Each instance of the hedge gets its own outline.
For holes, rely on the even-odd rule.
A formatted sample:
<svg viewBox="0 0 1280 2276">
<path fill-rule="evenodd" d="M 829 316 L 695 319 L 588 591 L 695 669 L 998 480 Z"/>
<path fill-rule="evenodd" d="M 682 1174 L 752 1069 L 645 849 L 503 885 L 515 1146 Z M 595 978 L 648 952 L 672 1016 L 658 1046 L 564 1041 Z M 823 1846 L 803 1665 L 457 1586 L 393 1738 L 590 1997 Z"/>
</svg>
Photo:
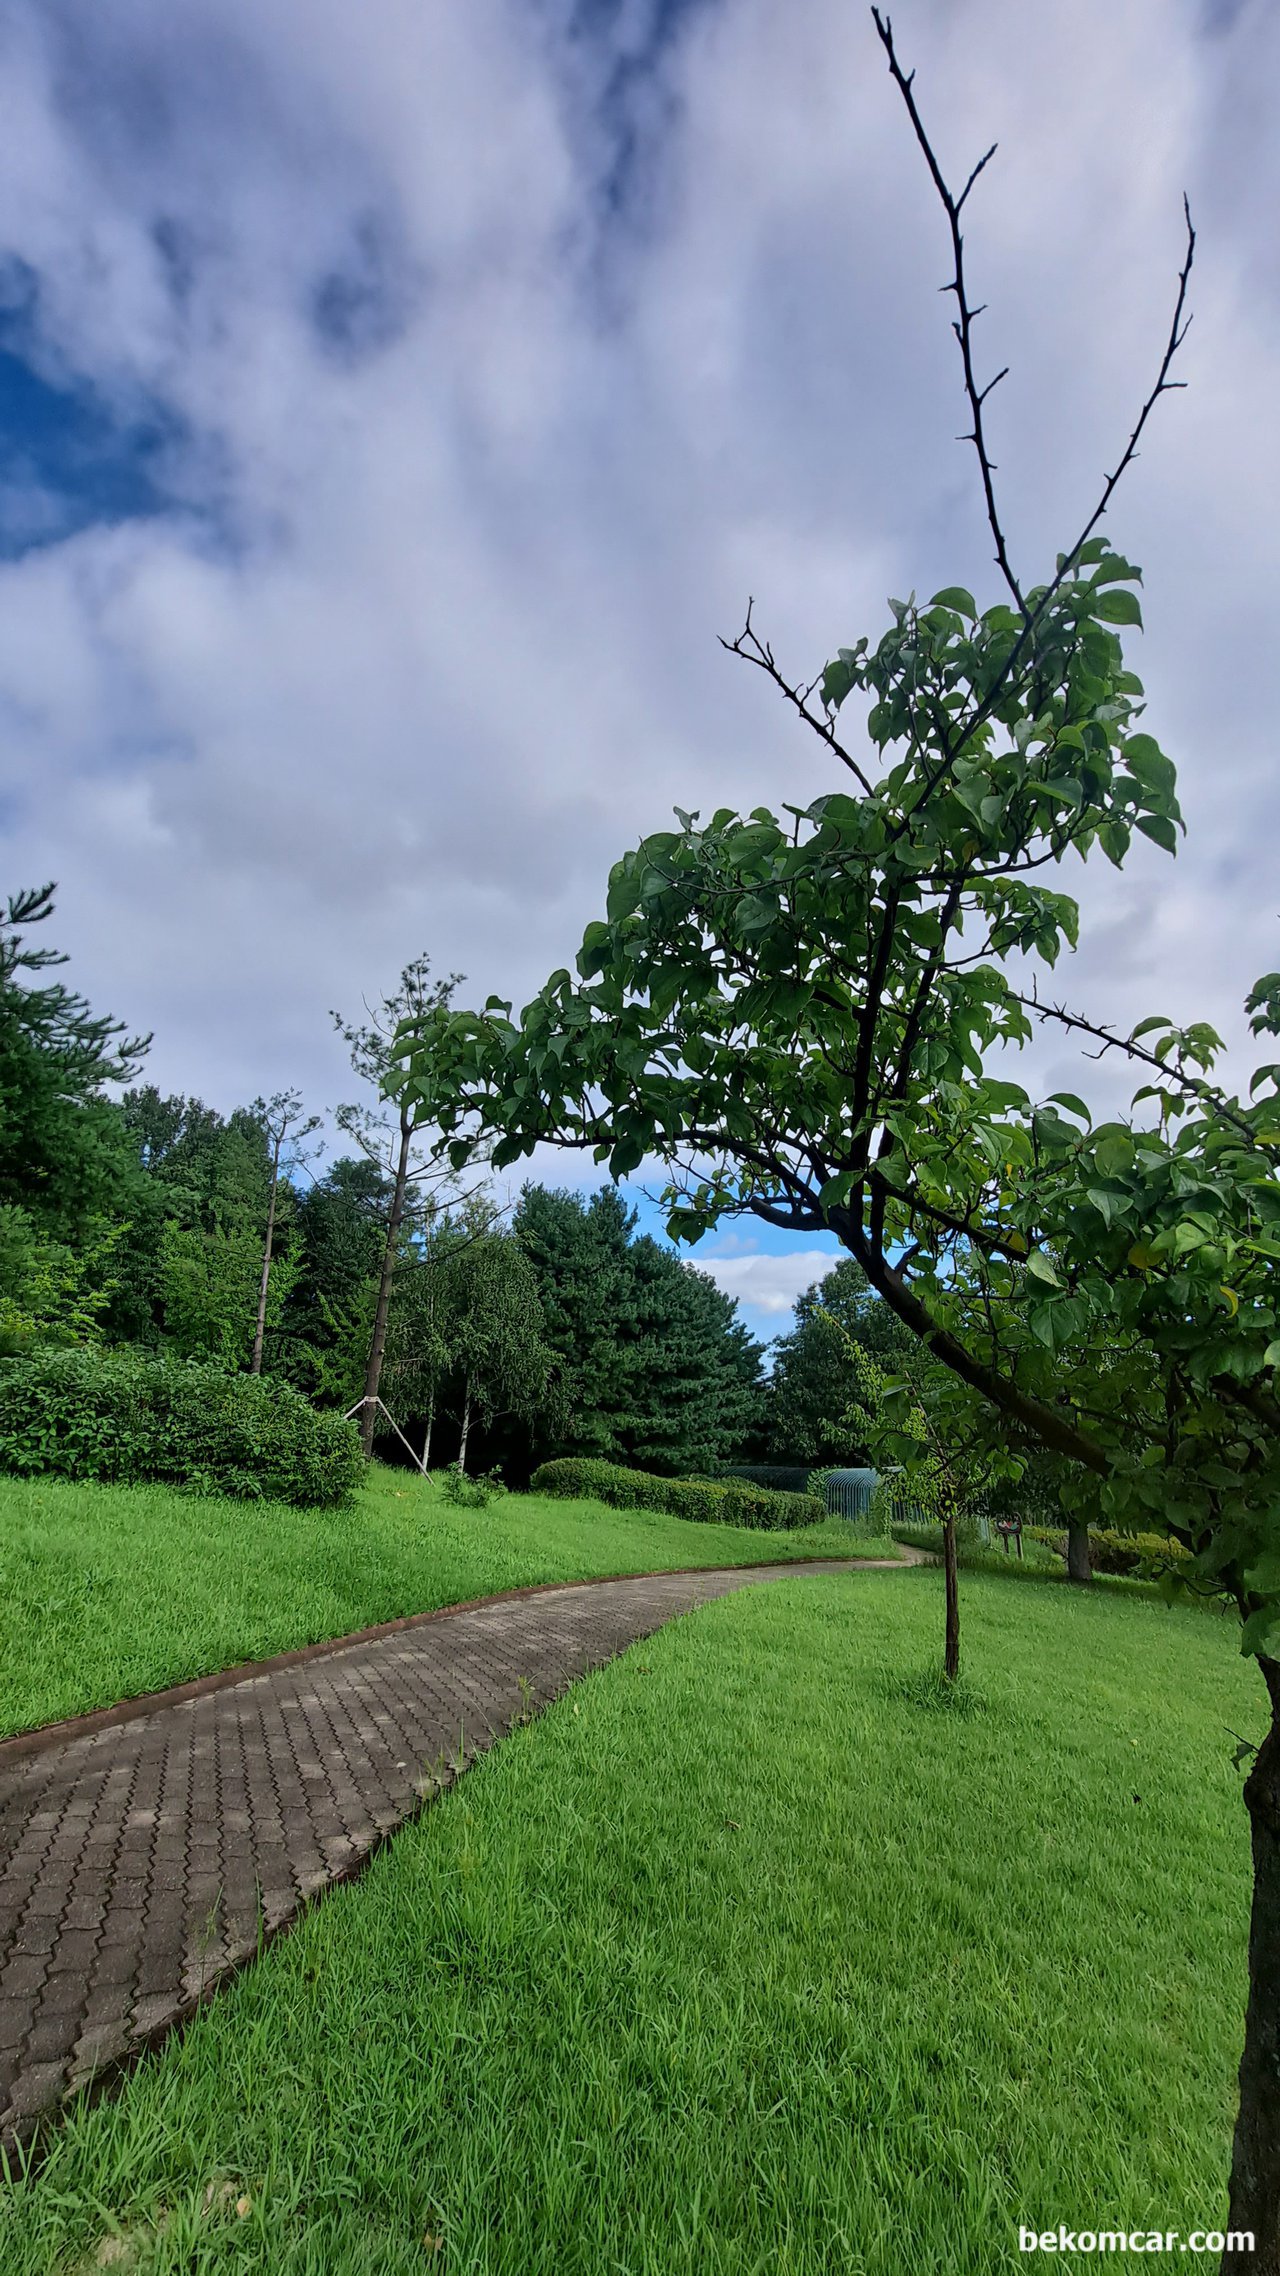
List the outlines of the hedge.
<svg viewBox="0 0 1280 2276">
<path fill-rule="evenodd" d="M 808 1493 L 810 1479 L 814 1473 L 812 1466 L 772 1464 L 726 1465 L 716 1475 L 722 1480 L 741 1480 L 750 1485 L 776 1491 L 803 1495 Z"/>
<path fill-rule="evenodd" d="M 1140 1575 L 1188 1561 L 1189 1553 L 1177 1540 L 1156 1533 L 1122 1534 L 1113 1530 L 1091 1528 L 1089 1534 L 1090 1563 L 1094 1572 L 1121 1576 Z M 1024 1528 L 1026 1536 L 1052 1549 L 1066 1561 L 1067 1537 L 1061 1529 L 1033 1526 Z"/>
<path fill-rule="evenodd" d="M 212 1362 L 179 1363 L 131 1348 L 44 1346 L 0 1361 L 0 1469 L 25 1476 L 54 1475 L 82 1481 L 169 1484 L 193 1491 L 319 1507 L 343 1504 L 364 1474 L 364 1460 L 356 1427 L 334 1415 L 317 1413 L 298 1391 L 274 1379 L 233 1374 Z"/>
<path fill-rule="evenodd" d="M 770 1530 L 789 1529 L 825 1522 L 825 1505 L 814 1496 L 692 1480 L 674 1480 L 592 1459 L 565 1458 L 544 1463 L 532 1476 L 531 1491 L 558 1497 L 599 1499 L 614 1507 L 631 1507 L 663 1512 L 696 1522 L 715 1522 Z"/>
</svg>

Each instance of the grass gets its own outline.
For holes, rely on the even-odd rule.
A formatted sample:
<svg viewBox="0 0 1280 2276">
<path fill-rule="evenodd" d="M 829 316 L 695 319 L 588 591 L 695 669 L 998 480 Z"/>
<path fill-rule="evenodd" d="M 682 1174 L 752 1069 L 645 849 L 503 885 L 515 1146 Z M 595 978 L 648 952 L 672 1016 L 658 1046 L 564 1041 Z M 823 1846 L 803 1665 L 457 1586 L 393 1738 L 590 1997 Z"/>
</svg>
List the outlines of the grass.
<svg viewBox="0 0 1280 2276">
<path fill-rule="evenodd" d="M 521 1585 L 629 1571 L 838 1555 L 895 1553 L 838 1520 L 789 1534 L 690 1522 L 669 1516 L 525 1495 L 506 1497 L 479 1511 L 459 1510 L 444 1501 L 439 1484 L 375 1464 L 352 1510 L 323 1512 L 184 1495 L 162 1487 L 128 1488 L 0 1478 L 0 1733 L 24 1729 L 230 1666 L 419 1611 Z"/>
<path fill-rule="evenodd" d="M 1221 2216 L 1244 1987 L 1248 1839 L 1225 1728 L 1261 1730 L 1261 1689 L 1220 1625 L 1130 1599 L 966 1580 L 967 1712 L 938 1713 L 927 1678 L 940 1649 L 941 1575 L 924 1570 L 789 1581 L 699 1610 L 623 1656 L 498 1749 L 379 1857 L 363 1881 L 334 1893 L 131 2080 L 119 2099 L 74 2114 L 47 2162 L 0 2209 L 0 2260 L 9 2276 L 116 2267 L 148 2276 L 395 2276 L 435 2268 L 460 2276 L 887 2276 L 918 2267 L 971 2276 L 1019 2266 L 1017 2226 L 1212 2227 Z"/>
</svg>

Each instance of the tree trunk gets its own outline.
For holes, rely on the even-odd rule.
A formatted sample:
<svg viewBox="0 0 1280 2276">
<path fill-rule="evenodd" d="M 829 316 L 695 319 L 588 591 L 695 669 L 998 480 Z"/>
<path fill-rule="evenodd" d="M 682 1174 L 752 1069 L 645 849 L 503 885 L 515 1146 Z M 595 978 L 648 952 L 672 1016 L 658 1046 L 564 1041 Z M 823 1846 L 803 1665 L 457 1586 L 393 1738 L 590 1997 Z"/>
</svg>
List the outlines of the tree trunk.
<svg viewBox="0 0 1280 2276">
<path fill-rule="evenodd" d="M 460 1472 L 465 1474 L 471 1411 L 471 1403 L 470 1380 L 468 1376 L 464 1385 L 464 1406 L 462 1420 L 461 1439 L 457 1465 Z"/>
<path fill-rule="evenodd" d="M 1070 1581 L 1086 1585 L 1092 1584 L 1093 1576 L 1089 1551 L 1088 1522 L 1077 1519 L 1067 1519 L 1067 1571 Z"/>
<path fill-rule="evenodd" d="M 428 1405 L 425 1421 L 423 1450 L 421 1460 L 421 1468 L 424 1475 L 428 1472 L 430 1452 L 434 1420 L 434 1397 Z"/>
<path fill-rule="evenodd" d="M 400 1147 L 384 1251 L 361 1409 L 361 1439 L 366 1457 L 372 1454 L 378 1392 L 386 1342 L 390 1299 L 395 1267 L 397 1239 L 404 1213 L 412 1130 L 402 1119 Z"/>
<path fill-rule="evenodd" d="M 953 1506 L 943 1520 L 943 1536 L 946 1609 L 945 1624 L 944 1675 L 947 1682 L 954 1683 L 959 1675 L 960 1625 L 955 1511 Z"/>
<path fill-rule="evenodd" d="M 258 1303 L 255 1334 L 250 1370 L 253 1375 L 261 1374 L 271 1264 L 279 1166 L 280 1146 L 277 1142 L 273 1154 L 268 1216 Z"/>
<path fill-rule="evenodd" d="M 1243 1792 L 1251 1823 L 1254 1877 L 1249 1949 L 1249 1984 L 1244 2047 L 1239 2074 L 1240 2103 L 1234 2143 L 1228 2228 L 1253 2232 L 1253 2257 L 1227 2252 L 1222 2261 L 1223 2276 L 1236 2276 L 1245 2265 L 1257 2276 L 1280 2276 L 1280 1661 L 1263 1658 L 1259 1663 L 1271 1699 L 1272 1721 Z"/>
</svg>

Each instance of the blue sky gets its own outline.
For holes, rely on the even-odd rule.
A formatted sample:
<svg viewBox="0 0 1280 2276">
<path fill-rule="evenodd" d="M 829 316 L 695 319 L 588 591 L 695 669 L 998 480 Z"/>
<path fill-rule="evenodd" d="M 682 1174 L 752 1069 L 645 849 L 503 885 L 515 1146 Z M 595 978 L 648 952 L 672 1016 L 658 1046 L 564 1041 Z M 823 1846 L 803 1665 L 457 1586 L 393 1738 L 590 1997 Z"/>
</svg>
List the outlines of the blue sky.
<svg viewBox="0 0 1280 2276">
<path fill-rule="evenodd" d="M 718 646 L 754 592 L 758 619 L 798 677 L 884 618 L 885 593 L 991 580 L 946 327 L 942 230 L 864 10 L 841 0 L 468 0 L 464 8 L 327 0 L 11 0 L 0 19 L 0 803 L 10 884 L 58 878 L 60 935 L 92 1000 L 156 1034 L 152 1076 L 225 1105 L 290 1082 L 324 1104 L 348 1084 L 328 1008 L 354 1012 L 423 947 L 473 993 L 524 998 L 574 951 L 619 851 L 682 807 L 796 802 L 829 787 L 821 756 Z M 1276 89 L 1280 14 L 1256 0 L 1091 0 L 1033 10 L 1023 0 L 901 0 L 894 23 L 950 165 L 1000 139 L 968 227 L 992 362 L 1013 365 L 993 409 L 1015 548 L 1031 571 L 1063 541 L 1129 427 L 1166 323 L 1186 187 L 1201 231 L 1185 393 L 1166 402 L 1112 521 L 1118 542 L 1147 568 L 1143 664 L 1155 730 L 1178 761 L 1190 835 L 1175 864 L 1144 846 L 1119 878 L 1086 873 L 1072 999 L 1105 1017 L 1205 1016 L 1236 1037 L 1247 984 L 1276 958 L 1272 500 L 1280 491 Z M 810 1278 L 814 1245 L 744 1224 L 698 1250 L 766 1335 Z M 1050 1048 L 1033 1071 L 1046 1089 L 1079 1084 L 1071 1055 Z"/>
</svg>

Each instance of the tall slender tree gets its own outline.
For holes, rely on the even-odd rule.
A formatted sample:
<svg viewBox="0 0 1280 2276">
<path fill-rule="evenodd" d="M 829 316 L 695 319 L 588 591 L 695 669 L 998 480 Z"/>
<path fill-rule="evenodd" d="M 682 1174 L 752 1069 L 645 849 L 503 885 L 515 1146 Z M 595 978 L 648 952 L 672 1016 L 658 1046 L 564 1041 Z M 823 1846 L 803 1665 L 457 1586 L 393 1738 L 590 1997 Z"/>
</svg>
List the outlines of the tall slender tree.
<svg viewBox="0 0 1280 2276">
<path fill-rule="evenodd" d="M 426 1184 L 437 1198 L 457 1182 L 434 1162 L 429 1118 L 407 1089 L 389 1112 L 380 1106 L 348 1105 L 339 1108 L 336 1120 L 389 1182 L 389 1194 L 384 1237 L 360 1410 L 360 1430 L 366 1456 L 372 1453 L 393 1283 L 406 1214 Z M 394 1079 L 396 1034 L 402 1025 L 445 1010 L 463 975 L 431 982 L 429 957 L 425 952 L 403 968 L 396 988 L 369 1008 L 366 1024 L 347 1022 L 337 1011 L 330 1015 L 348 1047 L 354 1072 L 382 1099 Z"/>
<path fill-rule="evenodd" d="M 306 1138 L 321 1127 L 320 1115 L 305 1116 L 300 1094 L 295 1089 L 274 1094 L 270 1099 L 257 1098 L 251 1110 L 261 1122 L 269 1148 L 268 1206 L 250 1370 L 255 1375 L 261 1373 L 273 1257 L 277 1199 L 282 1174 L 301 1166 L 305 1159 L 303 1150 Z"/>
</svg>

